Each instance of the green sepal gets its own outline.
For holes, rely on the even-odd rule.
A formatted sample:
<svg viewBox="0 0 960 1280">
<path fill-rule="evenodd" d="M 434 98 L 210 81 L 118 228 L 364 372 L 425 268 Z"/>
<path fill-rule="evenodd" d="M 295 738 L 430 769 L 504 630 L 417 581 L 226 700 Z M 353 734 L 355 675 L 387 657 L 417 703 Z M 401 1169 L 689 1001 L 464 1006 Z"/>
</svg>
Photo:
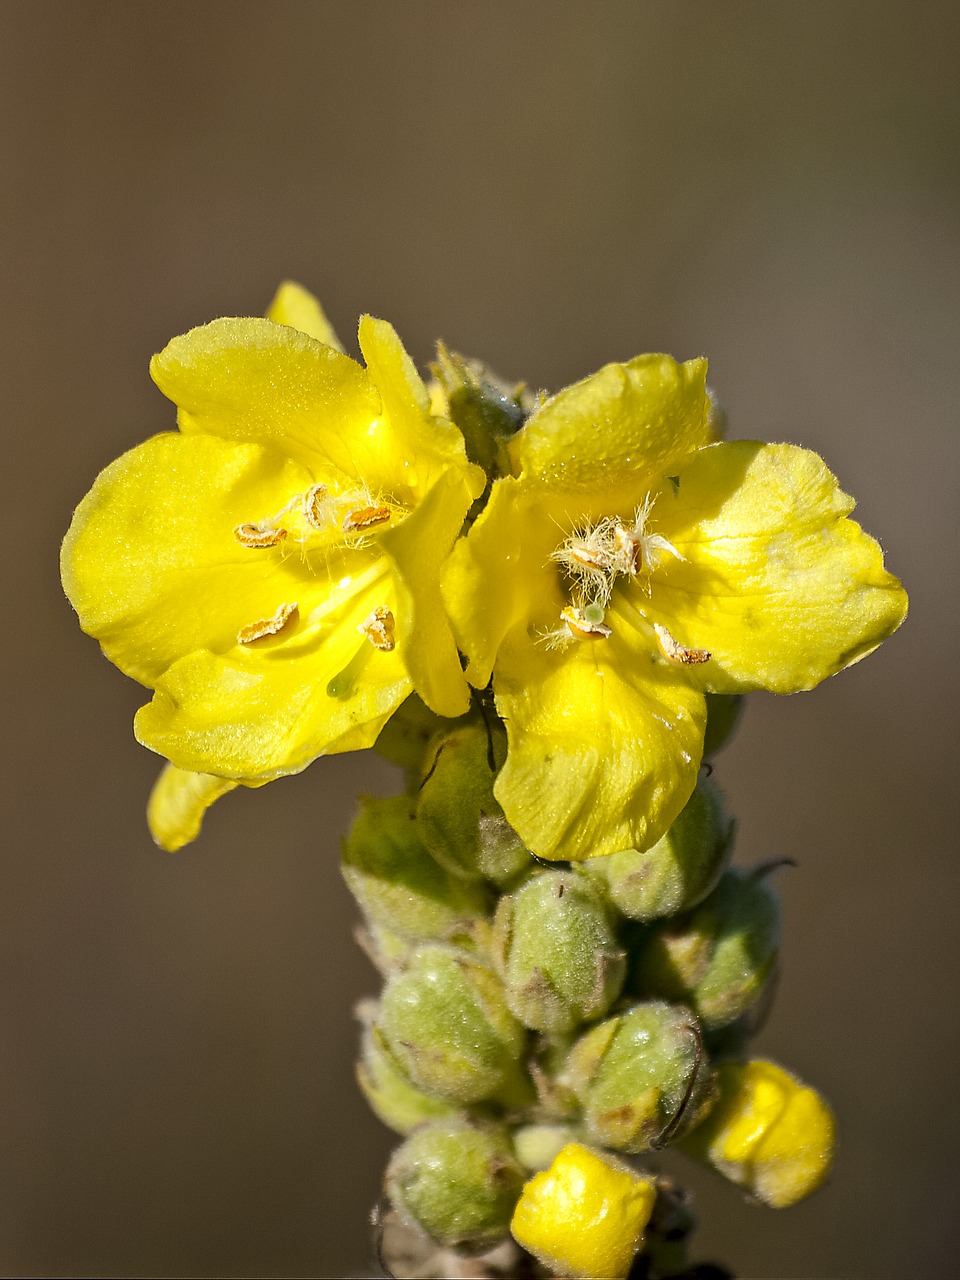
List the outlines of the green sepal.
<svg viewBox="0 0 960 1280">
<path fill-rule="evenodd" d="M 367 1025 L 362 1032 L 360 1057 L 356 1066 L 356 1075 L 359 1086 L 372 1110 L 385 1125 L 404 1137 L 427 1121 L 451 1117 L 457 1112 L 454 1106 L 419 1089 L 410 1081 L 388 1049 L 381 1033 L 375 1025 Z"/>
</svg>

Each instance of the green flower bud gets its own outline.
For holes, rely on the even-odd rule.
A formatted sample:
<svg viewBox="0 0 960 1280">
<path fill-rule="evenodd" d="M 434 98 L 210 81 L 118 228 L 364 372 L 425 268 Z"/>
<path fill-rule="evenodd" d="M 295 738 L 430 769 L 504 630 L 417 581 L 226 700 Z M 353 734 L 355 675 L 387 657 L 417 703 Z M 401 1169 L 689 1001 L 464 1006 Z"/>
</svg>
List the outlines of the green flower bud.
<svg viewBox="0 0 960 1280">
<path fill-rule="evenodd" d="M 525 1033 L 508 1010 L 502 985 L 492 969 L 456 949 L 433 944 L 419 947 L 411 955 L 408 967 L 390 978 L 382 995 L 379 1025 L 387 1047 L 411 1080 L 421 1088 L 440 1097 L 465 1104 L 493 1098 L 515 1106 L 528 1099 L 532 1091 L 519 1062 L 525 1046 Z"/>
<path fill-rule="evenodd" d="M 692 1008 L 707 1030 L 712 1031 L 736 1020 L 757 1001 L 774 966 L 780 939 L 780 909 L 777 897 L 765 881 L 762 868 L 758 871 L 727 870 L 713 894 L 678 921 L 664 922 L 651 931 L 636 966 L 636 989 L 640 994 L 685 1002 Z"/>
<path fill-rule="evenodd" d="M 636 1153 L 661 1146 L 701 1118 L 711 1099 L 709 1066 L 703 1053 L 699 1029 L 688 1010 L 658 1001 L 645 1002 L 588 1030 L 576 1043 L 567 1058 L 566 1079 L 581 1101 L 586 1132 L 593 1140 L 621 1151 Z"/>
<path fill-rule="evenodd" d="M 631 919 L 645 922 L 685 910 L 705 897 L 716 883 L 732 844 L 734 822 L 726 813 L 720 791 L 708 777 L 702 776 L 688 802 L 664 836 L 647 851 L 629 850 L 590 859 L 583 865 L 586 872 L 602 882 L 610 898 L 622 914 Z"/>
<path fill-rule="evenodd" d="M 365 799 L 342 849 L 342 871 L 348 886 L 371 923 L 397 937 L 415 940 L 445 940 L 465 945 L 476 931 L 475 921 L 488 913 L 490 905 L 487 891 L 481 884 L 468 882 L 450 874 L 433 859 L 419 838 L 412 800 L 404 795 L 380 799 Z"/>
<path fill-rule="evenodd" d="M 513 1153 L 506 1132 L 499 1127 L 475 1124 L 464 1120 L 430 1123 L 417 1130 L 393 1155 L 386 1171 L 385 1190 L 400 1216 L 420 1228 L 438 1244 L 476 1252 L 488 1250 L 509 1237 L 509 1223 L 526 1175 Z"/>
<path fill-rule="evenodd" d="M 729 743 L 737 729 L 744 709 L 744 696 L 736 694 L 720 694 L 706 693 L 707 715 L 703 754 L 705 759 L 711 758 Z"/>
<path fill-rule="evenodd" d="M 618 995 L 623 984 L 626 967 L 625 952 L 619 947 L 608 908 L 596 886 L 578 871 L 550 871 L 534 877 L 514 893 L 501 899 L 494 920 L 492 948 L 497 968 L 503 978 L 509 1008 L 525 1025 L 550 1034 L 561 1033 L 606 1012 Z"/>
<path fill-rule="evenodd" d="M 374 749 L 391 763 L 418 775 L 430 740 L 433 736 L 450 723 L 428 709 L 417 694 L 410 694 L 387 721 L 374 744 Z"/>
<path fill-rule="evenodd" d="M 469 459 L 491 474 L 510 474 L 510 464 L 505 445 L 510 436 L 517 431 L 532 406 L 524 403 L 523 389 L 508 387 L 479 361 L 466 359 L 458 354 L 449 352 L 443 343 L 437 343 L 437 362 L 431 367 L 446 396 L 449 416 L 459 428 L 464 438 Z"/>
<path fill-rule="evenodd" d="M 423 843 L 437 861 L 452 873 L 468 878 L 483 877 L 503 885 L 531 866 L 531 856 L 507 821 L 493 794 L 494 773 L 491 767 L 490 740 L 486 727 L 480 723 L 459 727 L 436 742 L 436 755 L 418 794 L 417 825 Z"/>
<path fill-rule="evenodd" d="M 513 1146 L 517 1157 L 527 1170 L 534 1172 L 546 1170 L 564 1147 L 578 1139 L 578 1131 L 570 1125 L 554 1124 L 529 1124 L 516 1129 L 513 1134 Z"/>
<path fill-rule="evenodd" d="M 356 1068 L 357 1081 L 370 1107 L 383 1123 L 404 1137 L 426 1121 L 450 1117 L 456 1113 L 453 1105 L 420 1091 L 405 1075 L 385 1045 L 382 1035 L 376 1026 L 366 1026 L 361 1037 L 361 1055 Z"/>
</svg>

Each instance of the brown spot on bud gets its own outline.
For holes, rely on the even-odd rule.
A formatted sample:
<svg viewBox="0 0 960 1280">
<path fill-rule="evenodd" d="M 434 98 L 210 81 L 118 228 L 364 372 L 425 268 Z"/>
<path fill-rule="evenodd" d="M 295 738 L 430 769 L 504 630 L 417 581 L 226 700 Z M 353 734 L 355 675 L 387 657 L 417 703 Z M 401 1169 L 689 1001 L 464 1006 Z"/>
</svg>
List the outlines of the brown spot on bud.
<svg viewBox="0 0 960 1280">
<path fill-rule="evenodd" d="M 365 636 L 376 649 L 385 652 L 393 651 L 395 647 L 395 621 L 394 616 L 390 610 L 382 606 L 377 606 L 365 620 L 358 626 L 358 630 Z"/>
<path fill-rule="evenodd" d="M 282 604 L 271 618 L 261 620 L 241 628 L 237 635 L 238 643 L 246 645 L 279 633 L 291 623 L 296 621 L 298 616 L 298 606 L 296 602 Z"/>
<path fill-rule="evenodd" d="M 387 522 L 391 519 L 391 508 L 379 504 L 378 506 L 364 506 L 351 511 L 344 519 L 341 526 L 344 533 L 362 532 Z"/>
<path fill-rule="evenodd" d="M 708 650 L 690 648 L 679 643 L 666 628 L 656 622 L 653 626 L 659 648 L 662 653 L 669 661 L 678 665 L 698 665 L 709 661 L 712 655 Z"/>
<path fill-rule="evenodd" d="M 265 548 L 274 546 L 283 541 L 287 536 L 287 530 L 282 527 L 273 527 L 268 524 L 251 523 L 247 522 L 237 526 L 234 530 L 234 536 L 241 545 L 250 548 Z"/>
</svg>

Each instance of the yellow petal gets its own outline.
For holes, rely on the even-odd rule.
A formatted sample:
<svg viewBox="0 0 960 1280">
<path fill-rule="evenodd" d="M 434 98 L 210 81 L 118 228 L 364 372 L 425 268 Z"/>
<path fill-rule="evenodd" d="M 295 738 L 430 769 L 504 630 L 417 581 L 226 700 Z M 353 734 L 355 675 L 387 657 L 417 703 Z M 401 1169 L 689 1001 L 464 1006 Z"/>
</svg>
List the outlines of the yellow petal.
<svg viewBox="0 0 960 1280">
<path fill-rule="evenodd" d="M 289 326 L 340 352 L 344 349 L 317 298 L 294 281 L 283 281 L 279 287 L 267 311 L 267 318 L 274 323 Z"/>
<path fill-rule="evenodd" d="M 311 481 L 308 471 L 274 451 L 251 444 L 240 445 L 210 436 L 183 437 L 170 432 L 151 438 L 106 467 L 77 509 L 61 551 L 63 586 L 78 612 L 83 629 L 100 640 L 106 655 L 128 674 L 150 686 L 174 661 L 197 648 L 229 649 L 243 625 L 272 615 L 283 601 L 304 601 L 320 588 L 297 554 L 282 556 L 274 549 L 254 550 L 241 546 L 232 532 L 238 524 L 268 517 Z"/>
<path fill-rule="evenodd" d="M 721 1065 L 716 1076 L 720 1096 L 706 1120 L 681 1142 L 688 1154 L 707 1161 L 727 1177 L 772 1207 L 786 1207 L 795 1203 L 820 1186 L 830 1173 L 835 1141 L 835 1123 L 829 1107 L 819 1094 L 773 1062 L 757 1059 L 744 1063 L 728 1062 Z"/>
<path fill-rule="evenodd" d="M 534 1176 L 525 1186 L 511 1222 L 511 1232 L 516 1240 L 554 1273 L 575 1277 L 617 1280 L 627 1274 L 639 1248 L 656 1199 L 656 1187 L 651 1179 L 637 1174 L 617 1159 L 572 1142 L 563 1148 L 547 1170 Z"/>
<path fill-rule="evenodd" d="M 440 571 L 460 531 L 466 512 L 483 487 L 483 474 L 471 466 L 473 484 L 463 469 L 451 467 L 444 471 L 420 504 L 403 522 L 381 535 L 380 544 L 396 570 L 398 633 L 398 647 L 415 688 L 429 708 L 437 714 L 453 718 L 465 713 L 469 705 L 469 688 L 460 663 L 456 644 L 440 593 Z"/>
<path fill-rule="evenodd" d="M 385 471 L 392 470 L 395 480 L 407 484 L 416 495 L 423 496 L 448 464 L 455 463 L 468 467 L 462 434 L 448 419 L 431 416 L 429 394 L 416 368 L 392 326 L 386 322 L 365 314 L 359 324 L 358 339 L 369 374 L 380 395 L 384 415 L 376 438 L 382 443 Z M 470 467 L 471 474 L 479 469 Z"/>
<path fill-rule="evenodd" d="M 652 577 L 650 599 L 633 589 L 633 598 L 652 623 L 661 624 L 684 646 L 710 651 L 711 661 L 688 669 L 689 677 L 715 693 L 764 688 L 781 694 L 809 688 L 871 652 L 901 624 L 906 612 L 906 596 L 898 580 L 884 570 L 881 549 L 848 515 L 854 505 L 817 454 L 794 446 L 736 442 L 705 447 L 679 475 L 678 483 L 665 486 L 655 507 L 659 530 L 685 559 L 665 557 Z"/>
<path fill-rule="evenodd" d="M 560 536 L 556 526 L 529 498 L 521 482 L 511 477 L 495 482 L 485 508 L 466 536 L 457 543 L 442 574 L 443 595 L 461 650 L 470 658 L 466 676 L 480 689 L 488 684 L 498 650 L 508 631 L 536 613 L 544 619 L 557 618 L 563 603 L 555 570 L 550 565 L 550 555 Z"/>
<path fill-rule="evenodd" d="M 155 842 L 165 851 L 174 852 L 198 837 L 206 810 L 218 799 L 240 785 L 238 781 L 182 770 L 167 763 L 159 776 L 148 801 L 147 814 L 149 828 Z"/>
<path fill-rule="evenodd" d="M 642 355 L 624 364 L 609 364 L 591 376 L 559 392 L 538 409 L 511 442 L 511 457 L 527 483 L 564 500 L 573 519 L 591 518 L 629 508 L 663 476 L 709 440 L 709 406 L 705 390 L 706 360 L 699 359 L 680 364 L 667 355 Z"/>
<path fill-rule="evenodd" d="M 369 433 L 380 413 L 379 397 L 366 372 L 354 360 L 292 328 L 259 318 L 228 318 L 211 322 L 172 340 L 151 362 L 151 373 L 160 390 L 178 405 L 180 430 L 186 434 L 205 433 L 233 440 L 273 445 L 309 466 L 325 460 L 350 476 L 360 476 L 375 488 L 381 487 L 385 479 L 378 469 L 380 449 L 372 448 Z"/>
<path fill-rule="evenodd" d="M 577 860 L 630 848 L 646 849 L 664 834 L 693 791 L 701 758 L 705 716 L 705 698 L 677 671 L 652 657 L 646 639 L 615 608 L 606 614 L 614 632 L 609 638 L 575 642 L 563 651 L 552 651 L 520 630 L 512 632 L 503 646 L 494 674 L 495 697 L 508 731 L 508 756 L 494 791 L 511 824 L 531 851 L 545 858 Z"/>
<path fill-rule="evenodd" d="M 375 606 L 397 607 L 385 562 L 379 575 L 316 622 L 303 618 L 297 632 L 288 640 L 281 635 L 260 645 L 239 646 L 219 656 L 203 649 L 181 659 L 158 681 L 154 700 L 137 713 L 134 729 L 139 741 L 182 768 L 237 779 L 267 779 L 299 771 L 319 755 L 371 746 L 390 715 L 412 688 L 398 653 L 378 651 L 357 629 Z"/>
</svg>

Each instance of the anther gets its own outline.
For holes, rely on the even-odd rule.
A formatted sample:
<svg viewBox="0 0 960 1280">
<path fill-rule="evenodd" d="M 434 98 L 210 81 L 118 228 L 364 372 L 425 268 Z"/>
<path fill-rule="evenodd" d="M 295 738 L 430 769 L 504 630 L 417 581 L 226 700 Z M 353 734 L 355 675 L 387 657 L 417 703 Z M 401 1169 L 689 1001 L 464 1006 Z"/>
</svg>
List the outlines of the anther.
<svg viewBox="0 0 960 1280">
<path fill-rule="evenodd" d="M 661 652 L 669 661 L 678 665 L 697 665 L 710 661 L 711 654 L 708 650 L 690 648 L 679 643 L 672 635 L 667 628 L 660 624 L 654 622 L 653 629 Z"/>
<path fill-rule="evenodd" d="M 305 521 L 313 528 L 317 530 L 322 529 L 325 523 L 325 506 L 328 495 L 328 488 L 323 483 L 315 483 L 303 494 L 302 503 L 302 511 Z"/>
<path fill-rule="evenodd" d="M 393 651 L 395 647 L 395 621 L 393 613 L 383 606 L 377 606 L 363 622 L 357 626 L 358 631 L 365 636 L 376 649 L 385 652 Z"/>
<path fill-rule="evenodd" d="M 638 575 L 642 567 L 642 546 L 641 539 L 635 533 L 618 523 L 614 530 L 614 537 L 617 549 L 617 558 L 618 568 L 632 576 Z"/>
<path fill-rule="evenodd" d="M 391 509 L 386 506 L 364 506 L 351 511 L 344 519 L 341 526 L 344 533 L 361 532 L 389 521 L 391 517 Z"/>
<path fill-rule="evenodd" d="M 234 530 L 234 538 L 244 546 L 250 548 L 263 548 L 275 546 L 287 537 L 287 530 L 282 527 L 273 527 L 268 524 L 252 523 L 248 522 L 237 526 Z"/>
<path fill-rule="evenodd" d="M 563 624 L 573 638 L 584 640 L 609 637 L 612 633 L 612 629 L 602 621 L 602 610 L 589 606 L 585 609 L 572 605 L 563 607 L 560 616 Z"/>
<path fill-rule="evenodd" d="M 290 623 L 296 621 L 298 614 L 298 606 L 296 602 L 282 604 L 272 618 L 264 619 L 241 628 L 237 635 L 238 644 L 250 644 L 261 639 L 275 635 L 282 631 Z"/>
</svg>

